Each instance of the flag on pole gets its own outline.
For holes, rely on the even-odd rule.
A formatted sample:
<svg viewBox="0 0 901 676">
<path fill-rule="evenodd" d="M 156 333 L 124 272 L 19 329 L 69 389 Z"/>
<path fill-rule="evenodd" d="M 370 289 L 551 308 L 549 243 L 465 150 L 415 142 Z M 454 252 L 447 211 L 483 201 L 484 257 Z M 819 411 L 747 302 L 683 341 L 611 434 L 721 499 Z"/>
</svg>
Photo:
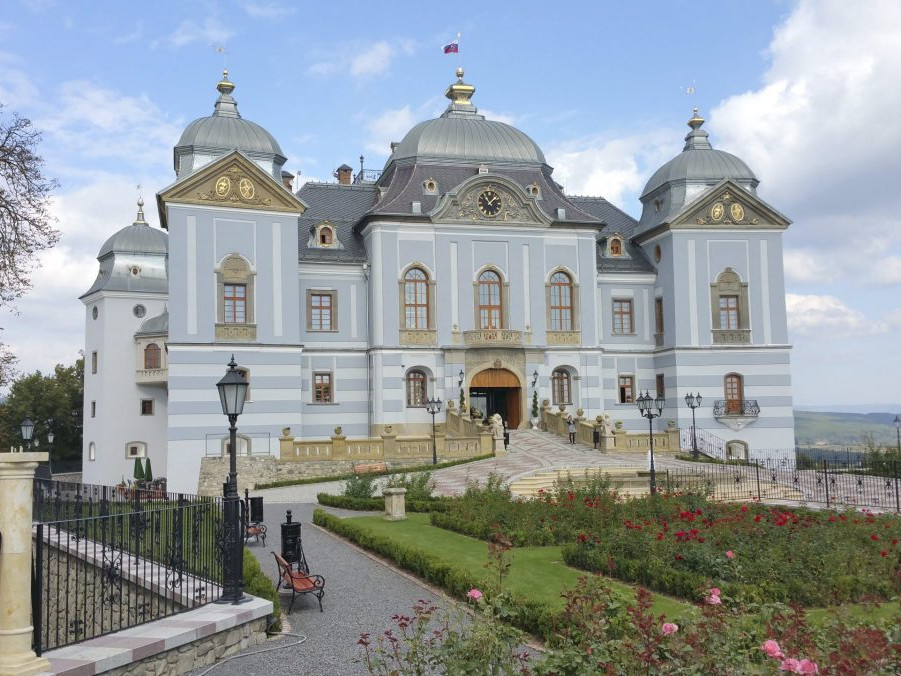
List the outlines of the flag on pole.
<svg viewBox="0 0 901 676">
<path fill-rule="evenodd" d="M 459 53 L 459 44 L 458 40 L 454 40 L 443 47 L 444 54 L 455 53 Z"/>
</svg>

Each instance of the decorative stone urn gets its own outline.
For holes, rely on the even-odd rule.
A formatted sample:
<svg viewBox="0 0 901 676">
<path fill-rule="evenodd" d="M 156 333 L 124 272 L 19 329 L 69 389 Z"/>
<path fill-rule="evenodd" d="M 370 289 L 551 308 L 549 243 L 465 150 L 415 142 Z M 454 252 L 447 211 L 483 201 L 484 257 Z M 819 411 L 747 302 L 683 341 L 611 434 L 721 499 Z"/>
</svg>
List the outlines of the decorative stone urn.
<svg viewBox="0 0 901 676">
<path fill-rule="evenodd" d="M 558 408 L 561 414 L 565 412 L 566 408 L 566 405 L 564 404 L 558 404 Z"/>
<path fill-rule="evenodd" d="M 616 421 L 615 422 L 615 426 L 617 430 L 618 430 L 622 429 L 623 425 L 623 421 L 622 420 L 618 420 Z"/>
<path fill-rule="evenodd" d="M 339 437 L 343 436 L 343 430 L 341 426 L 336 426 L 334 429 L 334 436 Z"/>
<path fill-rule="evenodd" d="M 451 399 L 447 401 L 447 410 L 451 411 L 455 410 L 456 404 L 456 402 L 452 399 Z"/>
<path fill-rule="evenodd" d="M 584 414 L 584 409 L 580 408 L 578 408 L 576 412 L 576 414 L 577 418 L 582 419 L 585 417 Z"/>
</svg>

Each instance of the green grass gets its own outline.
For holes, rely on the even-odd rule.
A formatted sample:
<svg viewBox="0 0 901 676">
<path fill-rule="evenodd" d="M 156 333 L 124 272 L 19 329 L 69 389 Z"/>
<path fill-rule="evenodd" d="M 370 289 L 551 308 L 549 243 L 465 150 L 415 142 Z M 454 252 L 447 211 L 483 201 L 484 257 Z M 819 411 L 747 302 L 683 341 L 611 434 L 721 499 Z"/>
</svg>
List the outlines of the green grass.
<svg viewBox="0 0 901 676">
<path fill-rule="evenodd" d="M 406 545 L 415 547 L 455 565 L 484 574 L 488 557 L 488 548 L 485 542 L 449 531 L 431 526 L 427 514 L 408 514 L 405 521 L 390 522 L 379 516 L 355 517 L 349 520 L 374 534 L 391 538 Z M 586 573 L 563 564 L 560 546 L 513 548 L 511 572 L 503 584 L 513 595 L 530 598 L 555 610 L 563 609 L 562 592 L 572 588 Z M 653 594 L 653 609 L 656 614 L 664 614 L 671 618 L 676 618 L 690 611 L 692 605 L 658 594 Z M 611 583 L 616 589 L 634 596 L 634 588 L 611 579 Z"/>
</svg>

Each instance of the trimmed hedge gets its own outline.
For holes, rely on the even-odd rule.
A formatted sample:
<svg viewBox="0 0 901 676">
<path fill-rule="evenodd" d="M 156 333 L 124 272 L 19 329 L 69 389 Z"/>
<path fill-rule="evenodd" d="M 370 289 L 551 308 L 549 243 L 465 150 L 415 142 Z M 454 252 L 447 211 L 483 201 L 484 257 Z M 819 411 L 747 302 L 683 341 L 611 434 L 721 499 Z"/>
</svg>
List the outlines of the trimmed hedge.
<svg viewBox="0 0 901 676">
<path fill-rule="evenodd" d="M 491 453 L 465 459 L 443 462 L 436 465 L 432 464 L 413 466 L 404 468 L 390 468 L 386 471 L 369 473 L 373 476 L 380 476 L 436 470 L 492 458 L 496 456 Z M 305 478 L 279 481 L 256 484 L 254 490 L 292 486 L 326 482 L 346 480 L 357 475 L 353 473 L 337 475 Z"/>
<path fill-rule="evenodd" d="M 324 493 L 317 493 L 317 499 L 320 505 L 356 511 L 385 511 L 384 497 L 360 498 Z M 435 498 L 430 500 L 413 500 L 405 502 L 406 511 L 419 513 L 440 512 L 447 511 L 450 507 L 451 499 Z"/>
<path fill-rule="evenodd" d="M 243 548 L 243 575 L 244 591 L 251 595 L 271 601 L 273 605 L 273 615 L 276 621 L 266 630 L 270 632 L 281 630 L 280 617 L 280 600 L 278 592 L 270 579 L 263 572 L 260 564 L 256 558 L 248 549 Z"/>
<path fill-rule="evenodd" d="M 321 509 L 315 509 L 313 516 L 313 523 L 353 542 L 363 548 L 387 558 L 403 569 L 430 583 L 440 587 L 455 597 L 463 599 L 468 591 L 474 587 L 485 589 L 491 586 L 487 573 L 475 573 L 449 563 L 433 555 L 406 544 L 400 543 L 389 538 L 371 533 L 351 521 L 337 517 Z M 515 610 L 508 621 L 523 630 L 548 640 L 552 639 L 554 621 L 558 614 L 544 605 L 531 600 L 514 598 Z"/>
</svg>

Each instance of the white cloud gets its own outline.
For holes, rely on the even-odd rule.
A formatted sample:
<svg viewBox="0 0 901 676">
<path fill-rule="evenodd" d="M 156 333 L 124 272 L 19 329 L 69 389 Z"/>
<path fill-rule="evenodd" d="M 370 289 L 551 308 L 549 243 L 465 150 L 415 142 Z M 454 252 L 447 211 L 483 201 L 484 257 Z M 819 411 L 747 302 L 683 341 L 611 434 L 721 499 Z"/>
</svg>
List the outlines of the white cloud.
<svg viewBox="0 0 901 676">
<path fill-rule="evenodd" d="M 646 132 L 617 138 L 604 135 L 600 135 L 568 141 L 548 148 L 546 153 L 549 164 L 555 168 L 554 179 L 563 185 L 568 194 L 602 195 L 613 203 L 623 204 L 626 196 L 640 191 L 643 187 L 649 171 L 663 163 L 671 152 L 672 133 L 664 130 L 650 130 Z"/>
<path fill-rule="evenodd" d="M 415 123 L 410 107 L 405 106 L 399 109 L 388 110 L 371 120 L 367 125 L 369 137 L 366 143 L 366 149 L 383 156 L 390 154 L 390 142 L 395 141 L 400 141 Z"/>
<path fill-rule="evenodd" d="M 281 18 L 295 13 L 296 8 L 284 2 L 279 3 L 273 2 L 263 3 L 265 2 L 245 2 L 242 6 L 246 13 L 253 18 L 272 19 Z"/>
<path fill-rule="evenodd" d="M 234 31 L 222 25 L 217 19 L 210 17 L 204 20 L 202 24 L 189 20 L 183 21 L 168 38 L 168 42 L 176 47 L 181 47 L 201 40 L 210 44 L 222 44 L 235 34 Z"/>
<path fill-rule="evenodd" d="M 499 113 L 479 107 L 478 112 L 486 117 L 487 119 L 500 122 L 511 125 L 515 125 L 515 117 L 509 114 Z"/>
<path fill-rule="evenodd" d="M 901 255 L 891 255 L 878 260 L 872 261 L 869 266 L 871 273 L 870 279 L 876 284 L 881 285 L 901 285 Z"/>
<path fill-rule="evenodd" d="M 786 297 L 786 305 L 789 329 L 794 333 L 815 335 L 820 334 L 833 338 L 837 336 L 868 335 L 886 332 L 889 327 L 887 321 L 875 321 L 868 318 L 861 312 L 849 307 L 840 299 L 830 295 L 805 295 L 789 293 Z"/>
<path fill-rule="evenodd" d="M 134 29 L 130 32 L 120 36 L 114 40 L 114 43 L 118 45 L 131 43 L 139 40 L 143 35 L 143 23 L 138 20 L 135 25 Z"/>
<path fill-rule="evenodd" d="M 384 74 L 389 68 L 395 52 L 394 48 L 388 43 L 384 41 L 380 41 L 371 46 L 370 48 L 353 58 L 350 65 L 350 74 L 356 77 L 375 74 Z"/>
<path fill-rule="evenodd" d="M 10 109 L 21 111 L 26 108 L 33 105 L 39 101 L 39 93 L 38 89 L 21 69 L 21 60 L 13 54 L 0 52 L 0 102 Z"/>
<path fill-rule="evenodd" d="M 415 41 L 407 39 L 398 39 L 390 41 L 384 40 L 362 46 L 358 44 L 332 46 L 328 52 L 328 56 L 315 61 L 307 69 L 310 74 L 318 76 L 326 76 L 345 71 L 352 76 L 358 78 L 384 74 L 389 70 L 394 59 L 401 55 L 409 57 L 415 54 L 417 46 Z"/>
</svg>

